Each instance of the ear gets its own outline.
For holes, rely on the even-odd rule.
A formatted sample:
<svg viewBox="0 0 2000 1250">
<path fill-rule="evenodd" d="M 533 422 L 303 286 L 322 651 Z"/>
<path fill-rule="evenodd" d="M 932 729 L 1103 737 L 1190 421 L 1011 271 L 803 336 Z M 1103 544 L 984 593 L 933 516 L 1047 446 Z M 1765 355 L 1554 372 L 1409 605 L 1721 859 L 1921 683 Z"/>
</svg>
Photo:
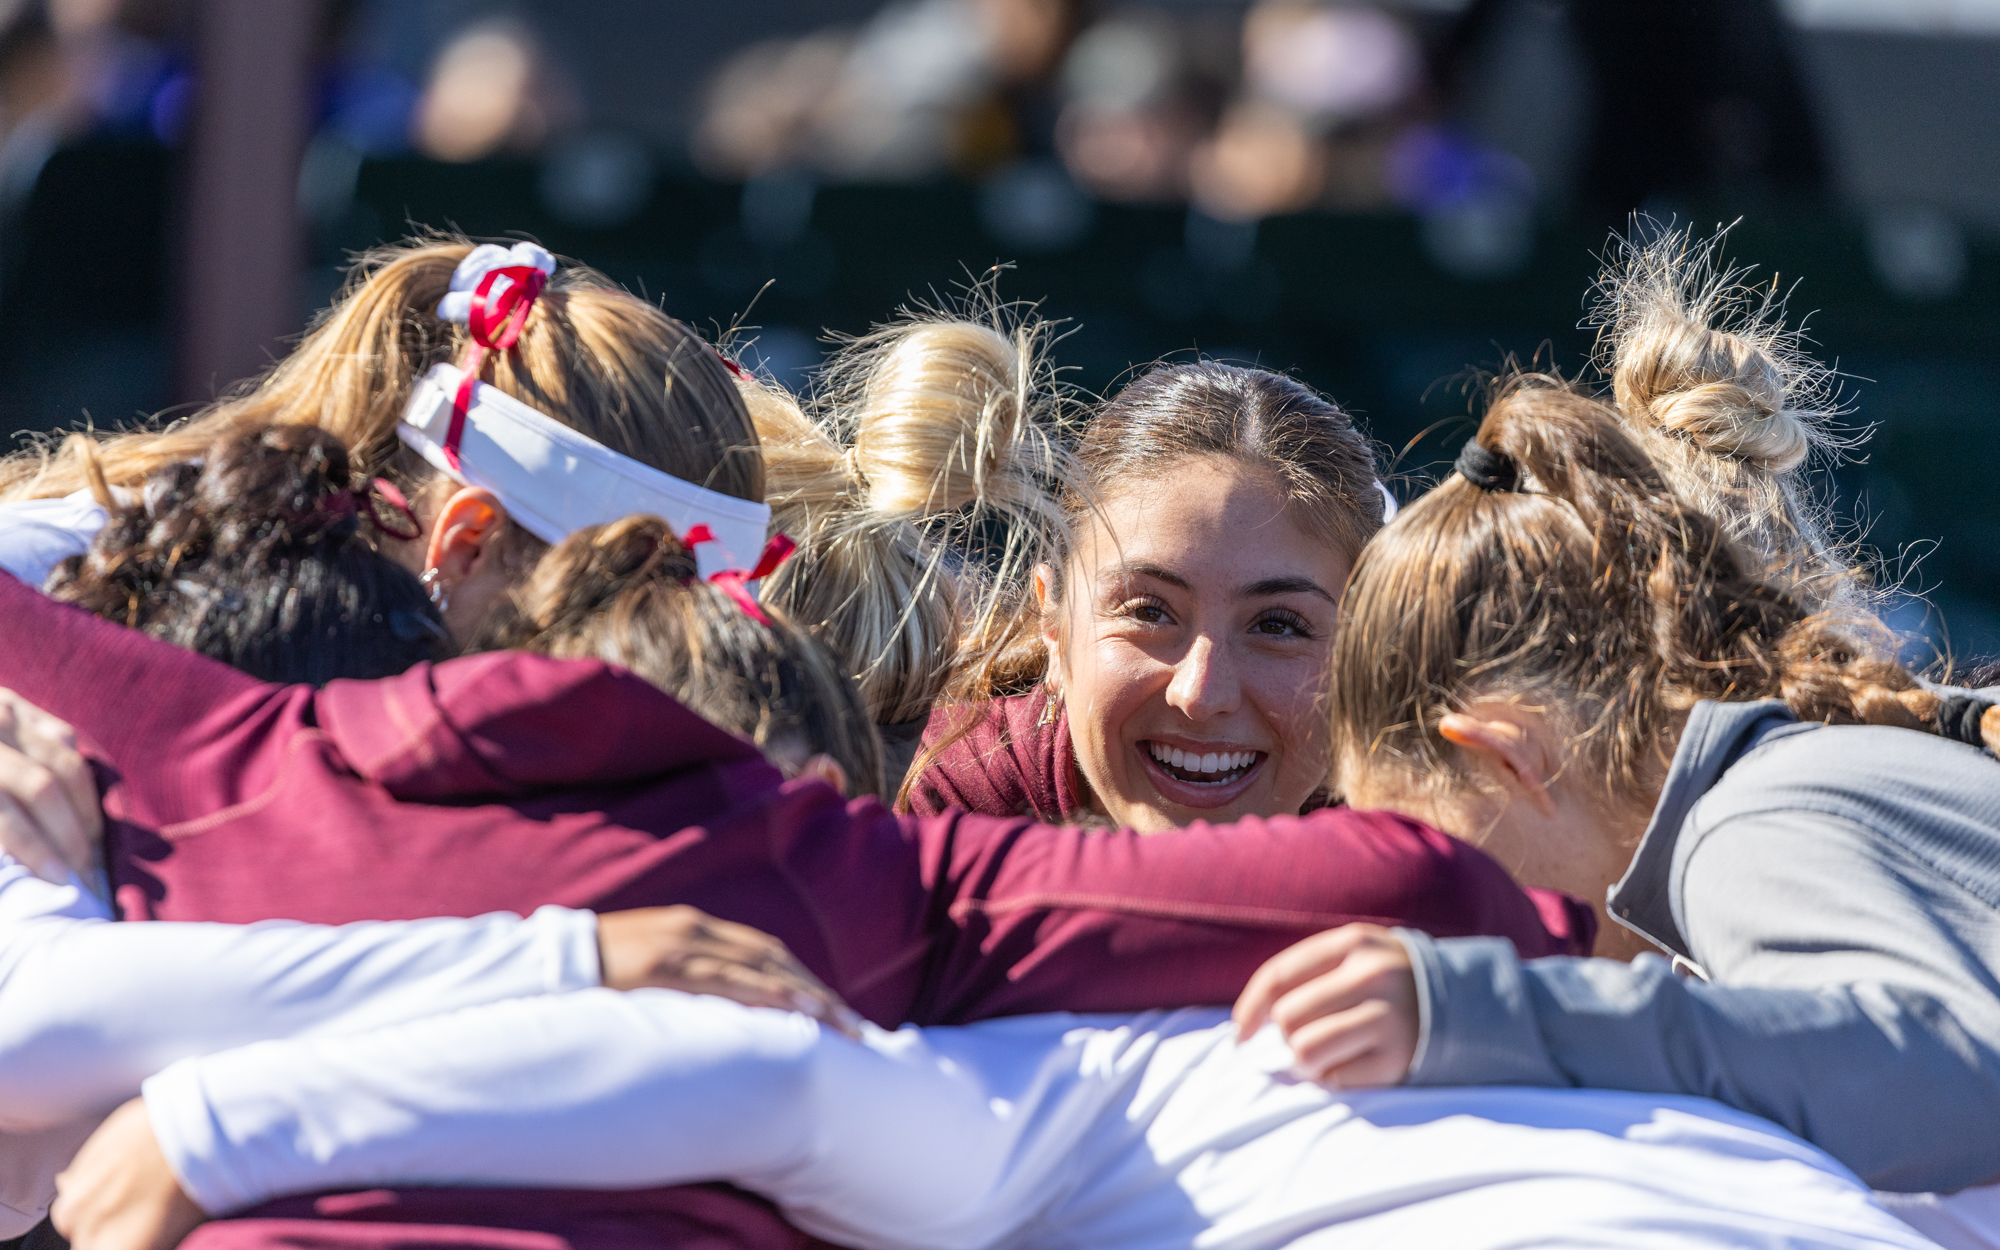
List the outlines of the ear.
<svg viewBox="0 0 2000 1250">
<path fill-rule="evenodd" d="M 850 795 L 848 779 L 842 766 L 828 754 L 820 753 L 811 756 L 798 771 L 798 778 L 816 778 L 826 783 L 844 797 Z"/>
<path fill-rule="evenodd" d="M 1472 713 L 1455 713 L 1444 716 L 1439 723 L 1440 735 L 1473 757 L 1482 769 L 1505 785 L 1509 791 L 1521 794 L 1546 819 L 1556 815 L 1556 804 L 1546 785 L 1544 762 L 1530 733 L 1510 708 L 1500 707 Z"/>
<path fill-rule="evenodd" d="M 445 501 L 434 520 L 426 552 L 426 569 L 437 568 L 448 586 L 461 584 L 479 572 L 495 538 L 503 531 L 507 518 L 506 509 L 491 492 L 480 488 L 466 487 L 458 490 Z"/>
</svg>

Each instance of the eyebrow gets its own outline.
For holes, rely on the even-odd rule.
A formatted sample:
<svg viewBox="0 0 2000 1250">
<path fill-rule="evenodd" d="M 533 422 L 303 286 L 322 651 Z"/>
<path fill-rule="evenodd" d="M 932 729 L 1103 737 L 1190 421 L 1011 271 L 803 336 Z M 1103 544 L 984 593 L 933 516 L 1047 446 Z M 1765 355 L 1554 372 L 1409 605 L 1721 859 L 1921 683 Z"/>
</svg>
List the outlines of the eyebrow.
<svg viewBox="0 0 2000 1250">
<path fill-rule="evenodd" d="M 1192 591 L 1191 585 L 1187 580 L 1162 566 L 1149 563 L 1129 563 L 1120 566 L 1116 571 L 1116 576 L 1125 577 L 1148 577 L 1186 591 Z"/>
<path fill-rule="evenodd" d="M 1247 598 L 1296 593 L 1306 593 L 1318 595 L 1333 605 L 1339 603 L 1334 595 L 1312 580 L 1304 577 L 1276 577 L 1262 580 L 1248 585 L 1239 590 L 1238 597 Z"/>
<path fill-rule="evenodd" d="M 1304 593 L 1317 595 L 1331 604 L 1338 605 L 1338 598 L 1310 578 L 1299 576 L 1267 578 L 1247 585 L 1237 591 L 1237 598 L 1251 598 L 1285 594 Z M 1190 583 L 1184 578 L 1162 566 L 1149 563 L 1134 563 L 1121 566 L 1117 574 L 1127 577 L 1148 577 L 1186 591 L 1192 591 Z"/>
</svg>

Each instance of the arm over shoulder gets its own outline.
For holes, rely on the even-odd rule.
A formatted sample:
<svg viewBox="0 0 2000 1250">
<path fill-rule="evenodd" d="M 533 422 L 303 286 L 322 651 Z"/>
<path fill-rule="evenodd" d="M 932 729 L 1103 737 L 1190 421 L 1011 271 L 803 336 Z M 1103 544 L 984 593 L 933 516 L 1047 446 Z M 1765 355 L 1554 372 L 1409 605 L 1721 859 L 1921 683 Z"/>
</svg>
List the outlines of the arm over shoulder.
<svg viewBox="0 0 2000 1250">
<path fill-rule="evenodd" d="M 268 685 L 214 661 L 53 601 L 14 578 L 0 572 L 0 684 L 74 726 L 87 753 L 109 763 L 160 809 L 150 814 L 169 820 L 186 815 L 181 776 L 192 772 L 188 763 L 195 753 L 220 752 L 218 759 L 241 769 L 263 730 L 299 718 L 295 706 L 311 697 L 308 690 Z"/>
<path fill-rule="evenodd" d="M 1300 817 L 1252 819 L 1146 835 L 955 815 L 911 824 L 922 846 L 927 883 L 952 920 L 915 1019 L 937 1023 L 1051 1010 L 1118 1011 L 1230 1003 L 1262 962 L 1304 936 L 1354 921 L 1409 925 L 1440 934 L 1493 934 L 1509 940 L 1529 956 L 1588 949 L 1588 923 L 1557 935 L 1531 898 L 1489 857 L 1460 841 L 1391 814 L 1329 808 Z"/>
<path fill-rule="evenodd" d="M 1979 915 L 1926 892 L 1937 883 L 1904 876 L 1894 849 L 1840 819 L 1779 812 L 1737 817 L 1707 829 L 1685 860 L 1680 910 L 1683 929 L 1714 983 L 1675 977 L 1665 960 L 1647 955 L 1629 965 L 1600 960 L 1521 961 L 1500 943 L 1403 935 L 1417 965 L 1426 1034 L 1410 1079 L 1417 1084 L 1523 1083 L 1588 1086 L 1707 1096 L 1768 1118 L 1826 1149 L 1878 1189 L 1953 1190 L 2000 1174 L 2000 1148 L 1989 1128 L 2000 1116 L 2000 1054 L 1995 1048 L 2000 1002 L 1963 921 Z"/>
</svg>

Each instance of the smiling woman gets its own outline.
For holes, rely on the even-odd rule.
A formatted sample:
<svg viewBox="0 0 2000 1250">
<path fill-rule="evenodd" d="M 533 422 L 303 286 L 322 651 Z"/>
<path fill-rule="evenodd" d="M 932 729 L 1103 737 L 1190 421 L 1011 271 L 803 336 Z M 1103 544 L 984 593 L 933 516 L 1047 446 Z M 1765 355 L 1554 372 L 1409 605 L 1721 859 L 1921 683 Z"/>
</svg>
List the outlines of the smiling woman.
<svg viewBox="0 0 2000 1250">
<path fill-rule="evenodd" d="M 1013 615 L 994 638 L 972 640 L 962 652 L 955 703 L 934 716 L 904 800 L 924 815 L 951 807 L 1054 819 L 1090 817 L 1143 830 L 1301 811 L 1326 779 L 1328 754 L 1322 702 L 1340 591 L 1360 545 L 1381 525 L 1384 498 L 1368 443 L 1340 409 L 1290 378 L 1260 370 L 1204 362 L 1156 367 L 1130 384 L 1096 416 L 1078 451 L 1084 479 L 1065 500 L 1074 533 L 1064 558 L 1036 570 Z"/>
</svg>

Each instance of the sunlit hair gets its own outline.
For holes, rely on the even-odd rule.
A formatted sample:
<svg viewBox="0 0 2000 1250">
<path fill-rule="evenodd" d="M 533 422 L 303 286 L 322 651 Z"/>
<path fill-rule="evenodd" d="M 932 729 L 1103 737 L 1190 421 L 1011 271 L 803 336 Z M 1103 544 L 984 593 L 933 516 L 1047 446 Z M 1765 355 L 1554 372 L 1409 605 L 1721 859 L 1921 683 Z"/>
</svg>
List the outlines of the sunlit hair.
<svg viewBox="0 0 2000 1250">
<path fill-rule="evenodd" d="M 881 743 L 840 657 L 769 602 L 763 606 L 770 623 L 755 621 L 729 594 L 697 578 L 694 558 L 661 519 L 640 516 L 579 531 L 545 554 L 474 648 L 517 648 L 561 658 L 594 658 L 631 670 L 711 722 L 748 739 L 793 773 L 813 754 L 827 754 L 842 767 L 853 793 L 880 794 L 884 787 Z"/>
<path fill-rule="evenodd" d="M 0 499 L 49 497 L 89 487 L 136 486 L 162 465 L 190 460 L 219 438 L 268 424 L 316 425 L 347 445 L 358 477 L 387 476 L 416 498 L 437 476 L 418 456 L 403 449 L 394 433 L 415 382 L 436 364 L 462 358 L 468 330 L 434 315 L 457 266 L 473 246 L 464 238 L 434 234 L 362 254 L 333 305 L 320 315 L 294 351 L 268 371 L 172 427 L 66 440 L 69 452 L 52 452 L 50 442 L 0 461 Z M 762 500 L 763 482 L 754 429 L 721 359 L 688 327 L 589 268 L 566 264 L 558 269 L 529 315 L 515 350 L 488 354 L 483 380 L 617 452 L 686 480 L 739 498 Z M 510 523 L 509 550 L 532 556 L 542 545 Z"/>
<path fill-rule="evenodd" d="M 1072 472 L 1061 432 L 1060 398 L 1041 359 L 1045 327 L 1019 311 L 990 305 L 962 317 L 921 310 L 844 345 L 834 354 L 809 405 L 767 379 L 740 380 L 763 449 L 773 526 L 800 542 L 800 554 L 764 581 L 763 596 L 847 655 L 865 701 L 877 723 L 895 724 L 924 718 L 946 688 L 963 638 L 989 632 L 1008 595 L 1057 547 L 1064 520 L 1055 490 Z"/>
<path fill-rule="evenodd" d="M 1599 330 L 1596 366 L 1609 379 L 1618 412 L 1644 450 L 1684 499 L 1722 521 L 1729 535 L 1768 560 L 1795 599 L 1813 608 L 1858 603 L 1862 586 L 1853 554 L 1836 541 L 1828 509 L 1809 486 L 1804 472 L 1814 452 L 1832 455 L 1853 440 L 1835 425 L 1839 412 L 1831 373 L 1802 350 L 1800 337 L 1783 325 L 1783 298 L 1775 283 L 1752 288 L 1747 270 L 1725 267 L 1717 258 L 1724 234 L 1698 241 L 1689 230 L 1654 230 L 1614 241 L 1598 283 L 1591 321 Z"/>
<path fill-rule="evenodd" d="M 1486 492 L 1456 474 L 1405 510 L 1361 555 L 1344 600 L 1330 698 L 1336 774 L 1349 784 L 1390 774 L 1406 792 L 1448 794 L 1471 781 L 1460 755 L 1438 735 L 1439 719 L 1482 698 L 1515 701 L 1541 710 L 1569 738 L 1572 768 L 1588 793 L 1614 811 L 1649 802 L 1671 760 L 1686 713 L 1700 699 L 1738 702 L 1782 697 L 1803 720 L 1929 727 L 1939 704 L 1895 659 L 1892 639 L 1869 617 L 1812 612 L 1768 576 L 1765 556 L 1731 537 L 1721 519 L 1679 495 L 1613 406 L 1550 378 L 1516 377 L 1501 388 L 1475 436 L 1481 446 L 1512 458 L 1520 466 L 1521 490 Z"/>
</svg>

